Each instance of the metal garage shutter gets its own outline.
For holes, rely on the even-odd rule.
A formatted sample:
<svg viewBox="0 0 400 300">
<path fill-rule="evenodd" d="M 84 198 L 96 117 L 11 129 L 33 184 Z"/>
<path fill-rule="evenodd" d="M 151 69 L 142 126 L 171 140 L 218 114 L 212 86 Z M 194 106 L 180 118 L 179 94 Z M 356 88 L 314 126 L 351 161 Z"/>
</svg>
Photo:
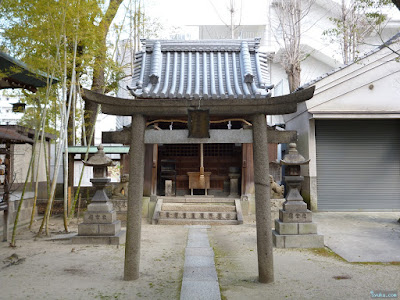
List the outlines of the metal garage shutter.
<svg viewBox="0 0 400 300">
<path fill-rule="evenodd" d="M 340 210 L 370 210 L 374 211 L 383 210 L 400 210 L 400 120 L 316 120 L 317 183 L 318 199 L 318 210 Z"/>
</svg>

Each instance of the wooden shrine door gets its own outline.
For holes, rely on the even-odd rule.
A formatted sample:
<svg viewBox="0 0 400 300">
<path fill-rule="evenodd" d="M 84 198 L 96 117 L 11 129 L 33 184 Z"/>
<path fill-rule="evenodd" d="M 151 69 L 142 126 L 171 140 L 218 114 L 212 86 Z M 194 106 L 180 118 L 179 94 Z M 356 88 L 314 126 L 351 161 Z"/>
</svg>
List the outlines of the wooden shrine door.
<svg viewBox="0 0 400 300">
<path fill-rule="evenodd" d="M 165 179 L 174 179 L 166 174 L 165 170 L 174 166 L 176 174 L 176 189 L 177 195 L 183 195 L 189 193 L 189 183 L 188 172 L 198 172 L 200 165 L 200 144 L 165 144 L 158 147 L 158 194 L 164 195 L 164 185 Z M 211 172 L 210 185 L 210 190 L 214 190 L 220 192 L 224 192 L 224 182 L 229 182 L 229 172 L 241 173 L 242 161 L 242 144 L 204 144 L 204 164 L 205 172 Z"/>
</svg>

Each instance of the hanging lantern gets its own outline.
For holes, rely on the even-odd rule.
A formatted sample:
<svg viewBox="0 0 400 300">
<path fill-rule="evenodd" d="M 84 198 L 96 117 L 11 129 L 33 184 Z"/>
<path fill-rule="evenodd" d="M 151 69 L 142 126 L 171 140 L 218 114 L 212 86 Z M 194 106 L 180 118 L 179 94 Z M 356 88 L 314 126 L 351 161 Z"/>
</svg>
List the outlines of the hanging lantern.
<svg viewBox="0 0 400 300">
<path fill-rule="evenodd" d="M 21 113 L 25 112 L 25 108 L 26 104 L 24 103 L 19 102 L 17 103 L 12 103 L 12 111 L 15 113 Z"/>
</svg>

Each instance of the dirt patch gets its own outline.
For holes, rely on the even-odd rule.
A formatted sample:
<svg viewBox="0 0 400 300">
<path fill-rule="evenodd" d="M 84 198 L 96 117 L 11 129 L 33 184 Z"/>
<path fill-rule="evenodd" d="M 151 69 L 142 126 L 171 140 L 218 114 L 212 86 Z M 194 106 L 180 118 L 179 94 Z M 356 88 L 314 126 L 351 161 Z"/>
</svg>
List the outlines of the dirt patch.
<svg viewBox="0 0 400 300">
<path fill-rule="evenodd" d="M 152 299 L 179 299 L 184 259 L 184 251 L 187 239 L 187 229 L 182 226 L 174 226 L 150 225 L 143 221 L 142 230 L 140 277 L 137 281 L 123 281 L 123 275 L 125 246 L 99 245 L 72 245 L 70 241 L 49 241 L 46 236 L 35 238 L 36 230 L 40 224 L 36 224 L 33 231 L 19 229 L 16 248 L 10 248 L 5 242 L 0 244 L 0 261 L 5 261 L 15 253 L 19 259 L 24 258 L 23 262 L 0 269 L 0 280 L 2 288 L 2 298 L 7 299 Z M 51 221 L 51 231 L 55 237 L 62 230 L 62 220 L 54 217 Z M 69 230 L 77 232 L 76 222 L 72 222 Z"/>
<path fill-rule="evenodd" d="M 400 291 L 399 266 L 389 264 L 367 265 L 347 262 L 328 249 L 274 249 L 274 271 L 275 279 L 273 284 L 262 284 L 258 282 L 258 267 L 256 241 L 256 228 L 254 224 L 246 224 L 239 226 L 212 227 L 209 231 L 210 242 L 215 252 L 215 260 L 223 299 L 302 299 L 369 299 L 371 291 Z"/>
</svg>

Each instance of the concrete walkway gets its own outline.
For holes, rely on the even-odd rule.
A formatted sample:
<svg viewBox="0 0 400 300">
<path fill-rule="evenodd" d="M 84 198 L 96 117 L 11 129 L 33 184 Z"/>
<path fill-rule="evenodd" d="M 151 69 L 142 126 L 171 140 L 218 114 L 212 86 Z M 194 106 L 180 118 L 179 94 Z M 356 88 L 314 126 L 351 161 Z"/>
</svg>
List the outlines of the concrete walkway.
<svg viewBox="0 0 400 300">
<path fill-rule="evenodd" d="M 350 262 L 400 262 L 400 223 L 397 222 L 400 216 L 400 212 L 319 212 L 313 214 L 313 219 L 318 225 L 318 232 L 324 235 L 324 241 L 326 246 L 345 259 Z"/>
<path fill-rule="evenodd" d="M 210 246 L 207 231 L 210 226 L 192 225 L 184 226 L 189 229 L 187 245 L 185 251 L 185 256 L 184 269 L 180 299 L 183 300 L 219 300 L 221 299 L 218 279 L 214 262 L 214 254 L 213 250 Z"/>
</svg>

